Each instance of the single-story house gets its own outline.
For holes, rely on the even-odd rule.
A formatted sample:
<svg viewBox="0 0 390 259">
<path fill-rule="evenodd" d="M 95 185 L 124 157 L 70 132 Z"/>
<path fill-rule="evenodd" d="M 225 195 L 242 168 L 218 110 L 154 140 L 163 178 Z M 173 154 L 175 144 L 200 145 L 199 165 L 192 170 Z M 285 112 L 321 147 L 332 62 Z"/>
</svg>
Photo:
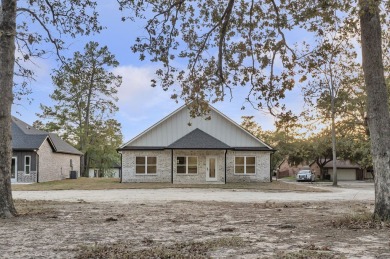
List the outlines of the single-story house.
<svg viewBox="0 0 390 259">
<path fill-rule="evenodd" d="M 184 105 L 120 147 L 118 151 L 122 158 L 122 167 L 121 182 L 165 182 L 191 184 L 239 182 L 271 182 L 271 155 L 274 151 L 271 147 L 255 137 L 232 120 L 212 106 L 210 113 L 211 119 L 206 119 L 201 117 L 191 118 L 188 107 Z"/>
<path fill-rule="evenodd" d="M 348 160 L 336 160 L 337 176 L 337 181 L 358 180 L 363 180 L 363 171 L 359 165 Z M 333 180 L 333 161 L 331 161 L 324 165 L 325 174 L 326 174 L 330 175 L 330 179 Z"/>
<path fill-rule="evenodd" d="M 89 175 L 88 173 L 89 178 L 96 178 L 100 177 L 111 178 L 120 178 L 121 166 L 119 163 L 115 163 L 109 168 L 107 168 L 102 171 L 102 170 L 97 167 L 93 165 L 89 168 Z"/>
<path fill-rule="evenodd" d="M 70 172 L 74 170 L 78 176 L 80 170 L 80 159 L 82 153 L 60 138 L 58 135 L 39 130 L 12 116 L 12 153 L 11 182 L 20 182 L 25 183 L 42 182 L 65 179 L 70 177 Z"/>
</svg>

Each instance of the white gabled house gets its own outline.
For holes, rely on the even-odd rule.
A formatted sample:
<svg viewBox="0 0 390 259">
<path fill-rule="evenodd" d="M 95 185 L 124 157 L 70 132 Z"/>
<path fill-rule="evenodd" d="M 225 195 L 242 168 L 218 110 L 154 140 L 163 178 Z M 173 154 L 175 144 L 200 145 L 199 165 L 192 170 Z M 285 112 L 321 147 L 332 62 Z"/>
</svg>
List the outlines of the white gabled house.
<svg viewBox="0 0 390 259">
<path fill-rule="evenodd" d="M 118 150 L 122 156 L 122 169 L 121 182 L 164 182 L 193 184 L 239 182 L 271 182 L 270 166 L 273 149 L 255 137 L 229 118 L 211 106 L 211 119 L 207 120 L 201 117 L 191 118 L 187 106 L 184 105 L 122 146 Z"/>
</svg>

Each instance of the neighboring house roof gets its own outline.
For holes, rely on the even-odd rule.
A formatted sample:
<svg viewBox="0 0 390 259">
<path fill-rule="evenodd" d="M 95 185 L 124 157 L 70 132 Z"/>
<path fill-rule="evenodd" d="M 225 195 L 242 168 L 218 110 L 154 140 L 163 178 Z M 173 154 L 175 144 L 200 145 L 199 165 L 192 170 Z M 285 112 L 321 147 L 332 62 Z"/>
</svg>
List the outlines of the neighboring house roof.
<svg viewBox="0 0 390 259">
<path fill-rule="evenodd" d="M 231 147 L 228 145 L 213 137 L 201 130 L 197 128 L 191 132 L 176 141 L 170 145 L 169 144 L 168 148 L 177 149 L 227 149 Z"/>
<path fill-rule="evenodd" d="M 44 131 L 39 130 L 16 118 L 12 116 L 12 146 L 13 150 L 38 150 L 41 146 L 43 142 L 47 139 L 53 148 L 54 152 L 71 154 L 82 155 L 82 153 L 72 146 L 63 140 L 57 135 L 53 133 L 48 133 Z"/>
<path fill-rule="evenodd" d="M 56 134 L 52 133 L 49 133 L 49 136 L 54 145 L 56 152 L 61 153 L 65 153 L 78 154 L 82 155 L 82 152 L 81 152 L 63 140 Z"/>
<path fill-rule="evenodd" d="M 207 119 L 200 117 L 192 118 L 189 113 L 188 107 L 184 105 L 126 143 L 120 146 L 119 150 L 143 150 L 180 149 L 223 149 L 246 150 L 258 150 L 273 151 L 273 149 L 216 109 L 210 105 L 210 115 L 211 119 Z"/>
<path fill-rule="evenodd" d="M 336 167 L 340 169 L 359 169 L 361 168 L 360 165 L 359 165 L 348 160 L 336 160 Z M 325 164 L 324 168 L 333 168 L 333 162 L 331 161 L 326 164 Z"/>
</svg>

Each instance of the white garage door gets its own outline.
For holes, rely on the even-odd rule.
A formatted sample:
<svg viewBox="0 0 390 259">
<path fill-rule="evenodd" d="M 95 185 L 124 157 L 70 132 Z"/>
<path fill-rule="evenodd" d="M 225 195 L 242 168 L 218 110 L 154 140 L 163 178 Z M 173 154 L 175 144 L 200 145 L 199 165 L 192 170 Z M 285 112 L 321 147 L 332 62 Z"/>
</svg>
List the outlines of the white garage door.
<svg viewBox="0 0 390 259">
<path fill-rule="evenodd" d="M 337 172 L 337 178 L 339 181 L 352 180 L 356 180 L 356 169 L 338 169 Z M 333 170 L 331 169 L 330 168 L 329 173 L 331 175 L 332 181 L 333 179 Z"/>
</svg>

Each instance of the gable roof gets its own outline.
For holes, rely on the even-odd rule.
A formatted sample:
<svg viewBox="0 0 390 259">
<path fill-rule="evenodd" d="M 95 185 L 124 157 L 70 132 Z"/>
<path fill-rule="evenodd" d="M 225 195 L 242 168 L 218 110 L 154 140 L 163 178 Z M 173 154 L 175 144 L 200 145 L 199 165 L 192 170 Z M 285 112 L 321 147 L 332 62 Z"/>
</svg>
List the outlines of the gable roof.
<svg viewBox="0 0 390 259">
<path fill-rule="evenodd" d="M 197 128 L 196 129 L 179 139 L 170 145 L 169 144 L 168 148 L 177 149 L 227 149 L 231 147 Z"/>
<path fill-rule="evenodd" d="M 238 148 L 250 150 L 264 150 L 273 151 L 273 149 L 247 131 L 235 122 L 210 105 L 210 113 L 211 119 L 208 120 L 201 117 L 191 118 L 187 107 L 185 104 L 126 143 L 120 146 L 119 150 L 128 149 L 152 149 L 177 148 L 179 144 L 189 149 L 190 140 L 193 144 L 201 145 L 192 141 L 195 138 L 201 141 L 203 137 L 208 138 L 213 138 L 213 142 L 216 146 L 220 147 L 224 146 L 224 149 L 230 149 Z M 214 142 L 216 139 L 219 143 Z M 199 131 L 203 132 L 202 135 Z M 176 141 L 177 143 L 173 146 Z M 184 138 L 187 134 L 188 136 Z"/>
<path fill-rule="evenodd" d="M 16 118 L 12 116 L 12 150 L 38 150 L 41 146 L 44 141 L 48 140 L 53 148 L 54 152 L 59 153 L 64 153 L 71 154 L 82 155 L 82 152 L 81 152 L 63 140 L 57 135 L 53 133 L 48 133 L 44 131 L 39 130 Z"/>
</svg>

